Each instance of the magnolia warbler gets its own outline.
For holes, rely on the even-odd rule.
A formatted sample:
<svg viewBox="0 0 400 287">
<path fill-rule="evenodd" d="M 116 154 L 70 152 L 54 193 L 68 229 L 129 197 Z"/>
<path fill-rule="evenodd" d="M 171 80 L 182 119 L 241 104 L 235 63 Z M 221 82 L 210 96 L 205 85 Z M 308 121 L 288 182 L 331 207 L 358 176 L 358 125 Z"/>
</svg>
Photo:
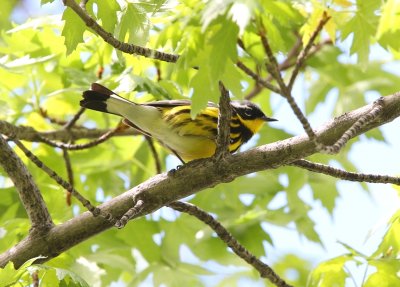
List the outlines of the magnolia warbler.
<svg viewBox="0 0 400 287">
<path fill-rule="evenodd" d="M 98 111 L 117 115 L 123 117 L 123 122 L 145 135 L 155 138 L 170 150 L 183 162 L 187 162 L 196 159 L 211 157 L 215 152 L 216 146 L 217 128 L 219 109 L 216 104 L 209 102 L 206 108 L 199 113 L 193 120 L 191 116 L 191 102 L 187 100 L 166 100 L 137 104 L 121 97 L 112 91 L 97 83 L 93 83 L 90 90 L 84 91 L 80 106 Z M 256 105 L 248 101 L 231 101 L 232 115 L 230 123 L 230 137 L 229 150 L 232 154 L 243 144 L 247 142 L 262 126 L 265 121 L 277 121 L 268 117 Z"/>
</svg>

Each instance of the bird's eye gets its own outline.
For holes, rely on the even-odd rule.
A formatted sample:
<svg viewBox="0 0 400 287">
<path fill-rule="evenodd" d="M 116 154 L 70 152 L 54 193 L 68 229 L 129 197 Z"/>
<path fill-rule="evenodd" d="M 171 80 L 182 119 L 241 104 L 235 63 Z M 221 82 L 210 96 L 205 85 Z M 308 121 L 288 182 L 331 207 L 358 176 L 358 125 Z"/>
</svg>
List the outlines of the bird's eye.
<svg viewBox="0 0 400 287">
<path fill-rule="evenodd" d="M 248 110 L 244 112 L 244 115 L 248 117 L 251 117 L 252 115 L 251 111 L 249 110 Z"/>
</svg>

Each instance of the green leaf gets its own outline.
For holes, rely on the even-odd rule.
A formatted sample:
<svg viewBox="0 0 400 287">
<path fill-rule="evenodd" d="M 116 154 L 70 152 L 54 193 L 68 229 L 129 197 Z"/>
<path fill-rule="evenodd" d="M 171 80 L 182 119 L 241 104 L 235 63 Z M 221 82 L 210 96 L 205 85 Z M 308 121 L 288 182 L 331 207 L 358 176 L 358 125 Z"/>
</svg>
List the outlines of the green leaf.
<svg viewBox="0 0 400 287">
<path fill-rule="evenodd" d="M 377 249 L 372 256 L 376 257 L 379 256 L 392 258 L 396 258 L 400 252 L 400 211 L 397 211 L 392 217 L 390 221 L 389 227 L 384 236 L 382 241 Z"/>
<path fill-rule="evenodd" d="M 164 285 L 169 286 L 202 286 L 200 283 L 200 279 L 196 276 L 191 273 L 187 272 L 187 270 L 182 270 L 178 267 L 174 268 L 170 266 L 162 264 L 158 264 L 156 267 L 153 278 L 153 286 L 160 286 Z"/>
<path fill-rule="evenodd" d="M 109 32 L 113 32 L 117 23 L 117 12 L 120 11 L 120 7 L 117 1 L 115 0 L 100 0 L 102 1 L 97 1 L 96 3 L 98 7 L 98 18 L 102 20 L 102 25 L 105 30 Z"/>
<path fill-rule="evenodd" d="M 352 258 L 345 255 L 344 256 L 340 256 L 324 262 L 318 265 L 312 272 L 307 286 L 310 287 L 324 286 L 337 287 L 345 286 L 345 281 L 349 276 L 343 265 Z"/>
<path fill-rule="evenodd" d="M 225 63 L 229 60 L 236 64 L 237 58 L 237 51 L 236 44 L 239 30 L 237 25 L 231 21 L 223 18 L 220 18 L 218 22 L 214 25 L 208 28 L 217 30 L 213 34 L 207 44 L 212 47 L 210 53 L 208 60 L 211 68 L 211 76 L 214 80 L 218 81 L 223 73 L 226 66 Z"/>
<path fill-rule="evenodd" d="M 135 246 L 140 252 L 147 262 L 152 263 L 159 261 L 162 257 L 161 258 L 161 253 L 160 246 L 155 243 L 153 239 L 154 234 L 157 234 L 161 232 L 159 223 L 157 222 L 148 220 L 144 218 L 139 218 L 141 219 L 135 220 L 134 224 L 128 224 L 121 232 L 117 232 L 115 236 L 130 246 Z"/>
<path fill-rule="evenodd" d="M 76 48 L 78 44 L 83 42 L 83 34 L 86 28 L 85 24 L 77 14 L 71 9 L 67 8 L 64 12 L 62 18 L 65 22 L 64 26 L 62 30 L 62 35 L 65 39 L 65 44 L 67 51 L 67 55 L 71 54 Z"/>
<path fill-rule="evenodd" d="M 310 173 L 309 176 L 310 180 L 309 181 L 310 186 L 312 189 L 315 200 L 320 200 L 323 206 L 327 209 L 331 215 L 335 206 L 335 202 L 339 195 L 336 185 L 337 180 L 334 178 L 329 176 L 316 173 Z"/>
<path fill-rule="evenodd" d="M 42 280 L 45 285 L 50 286 L 57 286 L 63 281 L 72 280 L 73 286 L 82 287 L 89 287 L 90 285 L 80 276 L 74 272 L 66 269 L 60 268 L 56 268 L 51 266 L 39 264 L 36 264 L 31 266 L 32 270 L 45 271 L 43 276 L 41 280 Z M 71 282 L 68 283 L 71 284 Z"/>
<path fill-rule="evenodd" d="M 226 88 L 236 97 L 240 99 L 243 99 L 243 88 L 241 82 L 242 77 L 236 66 L 232 61 L 228 60 L 227 60 L 225 64 L 224 72 L 221 76 L 221 79 Z"/>
<path fill-rule="evenodd" d="M 395 0 L 389 0 L 384 3 L 383 4 L 382 14 L 380 18 L 378 27 L 377 32 L 377 38 L 381 38 L 383 34 L 387 33 L 390 34 L 395 32 L 399 30 L 400 24 L 400 2 Z"/>
<path fill-rule="evenodd" d="M 362 66 L 365 71 L 367 66 L 370 46 L 371 40 L 376 33 L 378 17 L 375 12 L 380 4 L 380 0 L 375 0 L 367 1 L 357 0 L 357 11 L 352 19 L 343 27 L 342 31 L 343 35 L 343 39 L 347 38 L 351 34 L 353 34 L 353 38 L 352 45 L 350 50 L 351 54 L 358 53 L 358 61 Z"/>
<path fill-rule="evenodd" d="M 206 5 L 202 11 L 202 31 L 206 30 L 211 23 L 220 16 L 224 14 L 234 1 L 232 0 L 227 0 L 225 1 L 208 1 Z"/>
<path fill-rule="evenodd" d="M 259 222 L 256 222 L 252 224 L 236 225 L 233 229 L 231 228 L 232 235 L 247 249 L 254 255 L 259 257 L 265 255 L 264 245 L 264 241 L 271 243 L 272 241 L 271 237 L 263 230 Z M 248 236 L 249 233 L 253 236 Z"/>
<path fill-rule="evenodd" d="M 371 138 L 376 140 L 384 142 L 386 141 L 384 135 L 380 129 L 379 128 L 375 128 L 365 133 L 365 135 L 367 138 Z"/>
<path fill-rule="evenodd" d="M 146 77 L 142 77 L 134 75 L 133 74 L 132 78 L 134 82 L 137 86 L 136 85 L 135 91 L 139 91 L 140 92 L 145 91 L 154 96 L 155 100 L 170 99 L 171 99 L 171 96 L 169 92 L 164 88 L 165 82 L 166 81 L 159 82 L 155 82 Z"/>
<path fill-rule="evenodd" d="M 220 16 L 215 23 L 207 28 L 204 34 L 210 37 L 206 42 L 204 46 L 201 45 L 197 46 L 197 52 L 191 60 L 192 64 L 198 67 L 198 70 L 191 80 L 191 86 L 193 87 L 192 106 L 191 115 L 193 117 L 206 106 L 207 102 L 210 101 L 217 103 L 220 95 L 218 81 L 225 79 L 229 82 L 229 87 L 234 89 L 235 93 L 242 94 L 239 80 L 234 85 L 232 77 L 240 77 L 238 72 L 228 76 L 231 71 L 225 68 L 232 68 L 237 58 L 237 53 L 236 44 L 239 29 L 235 23 Z"/>
<path fill-rule="evenodd" d="M 19 276 L 18 276 L 20 272 L 18 272 L 15 268 L 14 270 L 14 265 L 12 261 L 8 262 L 6 266 L 0 270 L 0 287 L 6 286 L 10 286 L 15 283 L 17 282 Z"/>
<path fill-rule="evenodd" d="M 204 52 L 200 52 L 197 59 L 204 59 L 206 65 L 201 65 L 195 76 L 192 78 L 191 85 L 193 87 L 192 106 L 191 113 L 192 117 L 198 114 L 206 105 L 208 101 L 211 101 L 218 104 L 219 95 L 220 95 L 218 83 L 216 79 L 211 77 L 212 72 L 211 67 L 207 65 L 208 57 L 208 53 Z"/>
<path fill-rule="evenodd" d="M 363 287 L 376 287 L 374 286 L 385 287 L 400 286 L 400 278 L 398 274 L 400 268 L 400 264 L 398 259 L 392 259 L 388 260 L 373 260 L 368 263 L 376 268 L 376 272 L 370 275 L 366 281 L 363 285 Z"/>
<path fill-rule="evenodd" d="M 126 38 L 128 42 L 137 45 L 144 46 L 147 42 L 149 34 L 150 26 L 149 20 L 147 16 L 146 11 L 141 4 L 128 3 L 125 9 L 123 10 L 120 22 L 118 28 L 118 39 L 124 42 Z"/>
<path fill-rule="evenodd" d="M 313 222 L 308 216 L 304 216 L 295 221 L 296 227 L 299 233 L 304 235 L 307 239 L 317 243 L 322 244 L 321 238 L 315 229 L 315 222 Z"/>
<path fill-rule="evenodd" d="M 274 271 L 278 274 L 290 274 L 295 270 L 298 276 L 290 276 L 296 279 L 289 278 L 285 278 L 287 283 L 293 286 L 306 286 L 312 264 L 308 261 L 301 257 L 295 254 L 287 254 L 282 256 L 278 260 L 278 262 L 274 263 L 273 267 L 272 267 Z"/>
<path fill-rule="evenodd" d="M 338 242 L 338 243 L 348 250 L 351 255 L 351 256 L 355 257 L 356 256 L 363 258 L 368 259 L 367 256 L 355 249 L 349 245 L 343 242 L 339 241 Z"/>
<path fill-rule="evenodd" d="M 130 253 L 131 252 L 130 248 L 122 248 L 122 246 L 114 247 L 107 247 L 107 249 L 100 250 L 93 254 L 87 256 L 85 257 L 90 261 L 98 263 L 96 264 L 109 265 L 119 270 L 124 270 L 129 272 L 135 268 L 135 266 L 132 259 L 126 257 L 126 253 Z"/>
<path fill-rule="evenodd" d="M 32 258 L 27 261 L 22 265 L 17 269 L 19 270 L 14 269 L 14 265 L 11 261 L 2 269 L 0 269 L 0 287 L 7 286 L 14 286 L 18 285 L 17 281 L 18 282 L 23 284 L 24 279 L 24 275 L 29 274 L 28 269 L 31 268 L 32 263 L 38 259 L 44 258 L 46 257 L 41 256 L 37 256 L 39 257 Z M 28 282 L 24 282 L 24 283 L 29 284 Z"/>
</svg>

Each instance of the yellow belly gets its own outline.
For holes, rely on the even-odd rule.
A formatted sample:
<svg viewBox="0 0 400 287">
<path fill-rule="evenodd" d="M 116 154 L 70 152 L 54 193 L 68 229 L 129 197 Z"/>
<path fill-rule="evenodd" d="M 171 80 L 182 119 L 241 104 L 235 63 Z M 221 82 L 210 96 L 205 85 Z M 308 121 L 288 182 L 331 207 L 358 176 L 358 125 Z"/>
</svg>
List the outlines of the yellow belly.
<svg viewBox="0 0 400 287">
<path fill-rule="evenodd" d="M 183 161 L 188 162 L 196 159 L 207 158 L 213 156 L 215 152 L 216 146 L 214 141 L 207 138 L 203 138 L 195 136 L 193 137 L 182 137 L 182 141 L 186 143 L 178 148 L 173 149 L 179 156 Z"/>
</svg>

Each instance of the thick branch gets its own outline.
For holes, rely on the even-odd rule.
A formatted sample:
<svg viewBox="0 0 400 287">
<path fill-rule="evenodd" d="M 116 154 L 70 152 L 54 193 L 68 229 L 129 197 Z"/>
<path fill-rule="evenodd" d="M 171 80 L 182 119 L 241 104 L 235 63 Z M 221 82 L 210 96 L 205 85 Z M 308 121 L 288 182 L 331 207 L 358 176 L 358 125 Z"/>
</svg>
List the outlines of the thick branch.
<svg viewBox="0 0 400 287">
<path fill-rule="evenodd" d="M 223 158 L 229 154 L 230 129 L 230 122 L 232 115 L 232 111 L 230 103 L 229 92 L 225 87 L 221 81 L 219 83 L 220 94 L 221 93 L 219 102 L 219 106 L 218 127 L 217 145 L 215 155 L 218 160 Z"/>
<path fill-rule="evenodd" d="M 52 131 L 40 132 L 28 126 L 15 126 L 5 121 L 0 120 L 0 134 L 3 134 L 9 137 L 32 142 L 43 142 L 46 140 L 50 140 L 62 142 L 66 142 L 75 141 L 81 139 L 91 139 L 98 138 L 103 135 L 107 133 L 112 131 L 114 129 L 99 129 L 77 128 L 73 127 L 70 129 L 64 129 L 56 130 Z M 138 135 L 139 133 L 132 129 L 127 129 L 125 130 L 119 130 L 112 136 L 119 136 Z"/>
<path fill-rule="evenodd" d="M 15 153 L 2 136 L 0 136 L 0 164 L 13 182 L 18 192 L 19 196 L 31 222 L 32 225 L 31 232 L 44 232 L 51 228 L 54 224 L 48 211 L 41 194 L 31 175 L 22 161 Z"/>
<path fill-rule="evenodd" d="M 306 134 L 252 149 L 242 153 L 238 153 L 226 158 L 226 160 L 217 164 L 212 159 L 200 160 L 191 162 L 175 172 L 159 174 L 104 204 L 99 207 L 105 212 L 110 212 L 115 218 L 119 218 L 133 206 L 132 197 L 136 202 L 143 201 L 143 206 L 135 217 L 142 216 L 180 199 L 223 182 L 229 182 L 240 176 L 258 171 L 276 168 L 306 157 L 318 151 L 315 145 Z M 11 259 L 17 268 L 28 259 L 40 255 L 47 256 L 46 260 L 54 257 L 64 251 L 98 233 L 110 228 L 111 224 L 102 218 L 94 218 L 88 211 L 51 229 L 45 238 L 28 237 L 0 256 L 0 267 L 4 266 Z M 374 105 L 370 104 L 336 118 L 325 124 L 316 131 L 318 137 L 323 144 L 330 145 L 339 139 L 345 131 L 361 117 L 372 110 Z M 357 134 L 364 133 L 369 130 L 393 120 L 400 116 L 400 93 L 383 98 L 381 114 L 362 128 Z"/>
</svg>

